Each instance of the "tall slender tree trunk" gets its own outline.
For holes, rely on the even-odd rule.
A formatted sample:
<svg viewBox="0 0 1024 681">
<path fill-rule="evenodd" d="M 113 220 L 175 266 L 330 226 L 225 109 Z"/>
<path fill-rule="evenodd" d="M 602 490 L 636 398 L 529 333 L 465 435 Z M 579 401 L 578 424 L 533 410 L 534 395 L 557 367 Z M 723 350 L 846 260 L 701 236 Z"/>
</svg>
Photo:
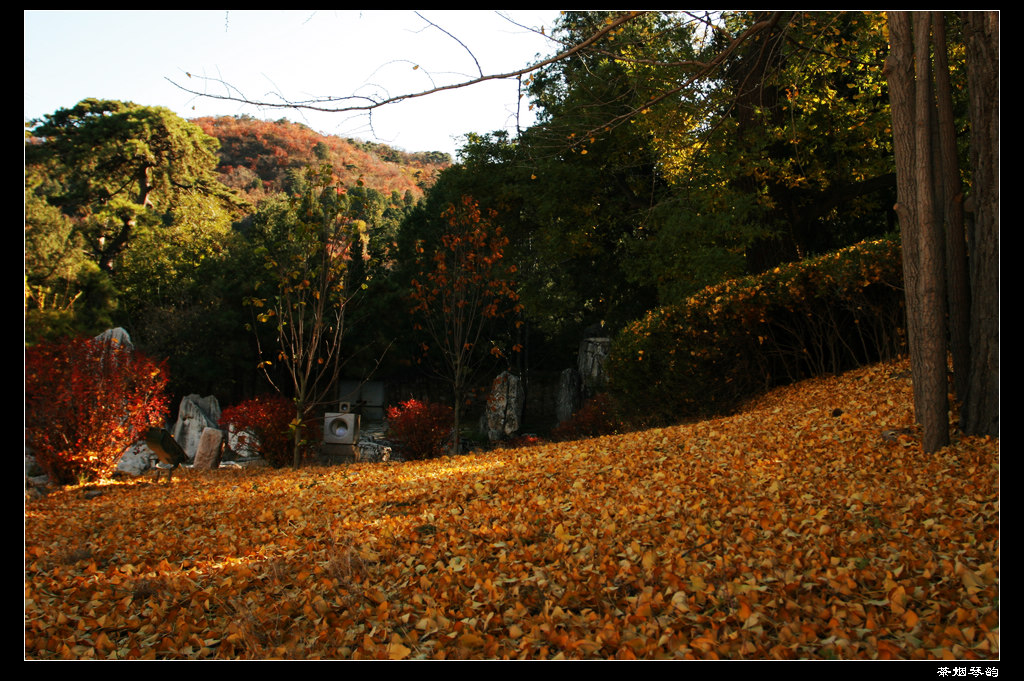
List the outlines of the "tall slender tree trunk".
<svg viewBox="0 0 1024 681">
<path fill-rule="evenodd" d="M 967 392 L 970 370 L 970 292 L 963 206 L 963 192 L 960 178 L 955 125 L 946 38 L 946 12 L 935 12 L 933 18 L 936 98 L 937 108 L 939 161 L 935 166 L 940 172 L 936 184 L 946 237 L 945 242 L 949 334 L 956 394 L 962 401 Z"/>
<path fill-rule="evenodd" d="M 302 463 L 302 424 L 304 416 L 304 410 L 302 406 L 297 405 L 296 410 L 296 421 L 297 425 L 292 432 L 293 438 L 293 459 L 292 466 L 296 469 L 300 468 Z"/>
<path fill-rule="evenodd" d="M 968 239 L 972 300 L 970 333 L 971 355 L 970 379 L 961 414 L 961 428 L 965 433 L 997 436 L 999 432 L 999 115 L 999 15 L 996 11 L 962 12 L 967 46 L 969 100 L 971 124 L 970 152 L 972 169 L 972 190 L 969 202 L 973 220 Z"/>
<path fill-rule="evenodd" d="M 945 237 L 937 199 L 938 183 L 935 176 L 942 171 L 935 147 L 937 124 L 932 62 L 931 13 L 918 12 L 913 15 L 913 33 L 915 60 L 916 152 L 914 173 L 916 177 L 920 248 L 919 311 L 922 321 L 922 335 L 919 384 L 924 397 L 918 417 L 921 424 L 924 450 L 930 452 L 949 444 L 948 357 L 946 312 L 947 308 L 945 262 Z"/>
<path fill-rule="evenodd" d="M 922 444 L 925 451 L 934 451 L 949 443 L 944 235 L 936 204 L 935 160 L 935 102 L 932 79 L 930 13 L 893 12 L 889 14 L 890 53 L 886 68 L 890 91 L 897 176 L 897 213 L 902 237 L 909 341 L 914 392 L 915 415 L 922 428 Z"/>
</svg>

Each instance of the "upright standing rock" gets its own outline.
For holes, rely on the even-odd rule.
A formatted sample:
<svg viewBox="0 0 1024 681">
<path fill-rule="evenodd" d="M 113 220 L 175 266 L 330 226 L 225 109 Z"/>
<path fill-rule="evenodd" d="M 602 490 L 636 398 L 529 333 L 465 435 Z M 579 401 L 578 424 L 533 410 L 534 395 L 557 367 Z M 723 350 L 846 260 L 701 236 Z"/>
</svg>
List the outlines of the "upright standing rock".
<svg viewBox="0 0 1024 681">
<path fill-rule="evenodd" d="M 202 432 L 195 457 L 193 468 L 198 469 L 215 469 L 219 467 L 221 460 L 226 439 L 226 433 L 216 428 L 206 427 Z"/>
<path fill-rule="evenodd" d="M 491 394 L 488 399 L 485 415 L 485 422 L 488 438 L 492 441 L 500 440 L 512 435 L 520 430 L 525 400 L 525 394 L 520 378 L 507 371 L 499 375 L 492 384 Z"/>
<path fill-rule="evenodd" d="M 578 370 L 582 380 L 586 396 L 591 396 L 603 390 L 607 384 L 607 376 L 605 370 L 605 362 L 610 352 L 611 338 L 605 337 L 591 337 L 585 339 L 581 342 L 578 359 Z"/>
</svg>

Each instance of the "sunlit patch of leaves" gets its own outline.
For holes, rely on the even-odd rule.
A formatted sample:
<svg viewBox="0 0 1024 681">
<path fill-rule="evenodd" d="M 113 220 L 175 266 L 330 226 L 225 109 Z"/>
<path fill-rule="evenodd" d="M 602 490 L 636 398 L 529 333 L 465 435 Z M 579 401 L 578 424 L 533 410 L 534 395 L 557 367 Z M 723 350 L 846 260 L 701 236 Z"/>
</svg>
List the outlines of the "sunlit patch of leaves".
<svg viewBox="0 0 1024 681">
<path fill-rule="evenodd" d="M 873 366 L 772 391 L 732 417 L 637 432 L 423 461 L 287 470 L 210 471 L 159 486 L 141 480 L 110 485 L 92 499 L 67 489 L 26 503 L 25 655 L 34 659 L 261 659 L 266 658 L 487 659 L 995 659 L 999 657 L 998 440 L 962 437 L 934 455 L 923 455 L 911 419 L 911 390 L 904 362 Z"/>
</svg>

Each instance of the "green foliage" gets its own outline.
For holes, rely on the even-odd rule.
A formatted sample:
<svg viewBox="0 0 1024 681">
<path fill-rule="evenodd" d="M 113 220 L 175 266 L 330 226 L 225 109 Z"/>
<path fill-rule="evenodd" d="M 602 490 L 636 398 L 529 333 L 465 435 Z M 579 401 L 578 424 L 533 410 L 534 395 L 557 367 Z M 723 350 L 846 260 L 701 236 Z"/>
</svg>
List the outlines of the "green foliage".
<svg viewBox="0 0 1024 681">
<path fill-rule="evenodd" d="M 881 72 L 887 48 L 882 16 L 864 12 L 731 12 L 701 15 L 689 12 L 649 12 L 620 26 L 610 35 L 541 70 L 526 84 L 540 122 L 513 140 L 502 134 L 469 137 L 456 166 L 442 173 L 436 188 L 480 196 L 482 205 L 495 210 L 511 241 L 506 257 L 518 266 L 519 291 L 527 324 L 563 346 L 575 344 L 583 327 L 599 322 L 616 331 L 656 306 L 680 305 L 706 287 L 834 251 L 893 231 L 894 180 L 887 90 Z M 581 43 L 621 12 L 566 12 L 554 34 L 565 44 Z M 725 56 L 723 46 L 755 24 L 771 19 L 772 24 Z M 703 65 L 720 56 L 717 67 L 704 72 Z"/>
<path fill-rule="evenodd" d="M 168 357 L 176 393 L 224 391 L 248 350 L 232 340 L 239 325 L 240 299 L 229 283 L 237 264 L 228 257 L 235 243 L 231 225 L 244 208 L 214 176 L 218 143 L 194 125 L 161 108 L 121 102 L 90 99 L 34 122 L 26 143 L 26 343 L 82 332 L 94 334 L 116 325 L 129 329 L 136 346 L 152 356 Z M 217 360 L 202 367 L 207 356 Z"/>
<path fill-rule="evenodd" d="M 218 142 L 165 108 L 140 106 L 129 102 L 88 99 L 69 109 L 62 109 L 36 123 L 26 147 L 26 164 L 45 179 L 35 190 L 74 220 L 91 258 L 104 270 L 114 270 L 122 254 L 136 236 L 158 229 L 180 209 L 183 197 L 197 194 L 215 198 L 223 206 L 233 206 L 232 196 L 213 178 Z"/>
<path fill-rule="evenodd" d="M 117 293 L 108 275 L 85 255 L 82 234 L 77 232 L 71 219 L 36 193 L 35 188 L 42 180 L 27 170 L 25 196 L 25 326 L 26 344 L 78 335 L 95 335 L 112 326 L 113 315 L 117 308 Z"/>
<path fill-rule="evenodd" d="M 861 243 L 826 256 L 778 267 L 762 275 L 732 280 L 705 288 L 682 304 L 657 308 L 621 332 L 614 340 L 607 368 L 616 405 L 629 420 L 641 423 L 663 423 L 729 411 L 744 399 L 771 386 L 893 357 L 903 348 L 902 269 L 898 242 L 892 238 Z"/>
<path fill-rule="evenodd" d="M 52 482 L 62 484 L 100 479 L 111 474 L 125 449 L 136 441 L 148 426 L 164 422 L 167 412 L 168 400 L 164 391 L 167 381 L 166 367 L 135 351 L 92 339 L 77 338 L 37 344 L 26 351 L 25 374 L 25 440 Z"/>
<path fill-rule="evenodd" d="M 398 444 L 404 457 L 408 459 L 426 459 L 438 457 L 444 454 L 446 444 L 452 436 L 454 424 L 454 410 L 449 406 L 412 399 L 395 406 L 388 407 L 386 414 L 389 438 Z"/>
<path fill-rule="evenodd" d="M 182 196 L 159 230 L 138 235 L 124 255 L 113 277 L 119 284 L 120 322 L 130 330 L 134 342 L 151 354 L 169 358 L 173 389 L 176 394 L 195 392 L 233 398 L 234 386 L 243 371 L 251 370 L 251 350 L 243 333 L 244 319 L 241 301 L 243 289 L 251 279 L 255 270 L 246 257 L 240 235 L 232 229 L 230 215 L 218 209 L 213 200 L 200 194 Z"/>
<path fill-rule="evenodd" d="M 631 251 L 642 265 L 634 269 L 635 282 L 658 287 L 661 304 L 672 304 L 721 279 L 761 272 L 781 264 L 828 252 L 892 230 L 895 185 L 887 93 L 881 73 L 887 48 L 882 15 L 859 12 L 783 12 L 774 15 L 774 23 L 743 44 L 713 76 L 658 102 L 635 120 L 649 132 L 664 176 L 671 186 L 670 199 L 657 207 L 649 228 Z M 770 17 L 768 12 L 731 12 L 723 14 L 722 24 L 735 35 Z M 654 68 L 645 87 L 652 97 L 671 89 L 673 69 Z"/>
<path fill-rule="evenodd" d="M 333 169 L 326 165 L 306 172 L 306 190 L 301 195 L 268 205 L 253 225 L 250 236 L 256 258 L 264 267 L 264 275 L 246 301 L 252 308 L 257 327 L 267 324 L 272 330 L 273 341 L 265 347 L 260 330 L 256 331 L 261 353 L 260 367 L 277 392 L 293 398 L 298 419 L 308 418 L 331 392 L 341 371 L 346 308 L 354 293 L 349 279 L 352 262 L 369 258 L 367 250 L 369 240 L 366 223 L 353 215 L 352 202 L 344 187 L 333 184 Z M 300 466 L 300 441 L 295 439 L 294 466 Z"/>
</svg>

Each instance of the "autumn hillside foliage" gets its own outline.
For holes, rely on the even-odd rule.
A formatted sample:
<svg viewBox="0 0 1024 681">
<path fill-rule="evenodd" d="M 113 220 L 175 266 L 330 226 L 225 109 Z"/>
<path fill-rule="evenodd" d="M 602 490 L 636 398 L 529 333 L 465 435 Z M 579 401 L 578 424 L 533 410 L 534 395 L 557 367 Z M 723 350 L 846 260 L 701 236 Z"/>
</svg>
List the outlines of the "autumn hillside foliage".
<svg viewBox="0 0 1024 681">
<path fill-rule="evenodd" d="M 246 658 L 929 659 L 983 660 L 999 658 L 998 440 L 963 437 L 933 455 L 922 454 L 912 415 L 912 393 L 906 361 L 893 361 L 775 389 L 729 417 L 588 439 L 413 462 L 279 470 L 207 471 L 160 484 L 142 479 L 90 487 L 69 487 L 25 504 L 25 653 L 27 658 L 230 659 Z"/>
<path fill-rule="evenodd" d="M 295 177 L 307 167 L 317 167 L 328 161 L 337 169 L 339 182 L 348 186 L 364 185 L 388 195 L 394 192 L 404 196 L 408 191 L 416 198 L 422 197 L 424 188 L 433 184 L 438 173 L 451 162 L 447 154 L 439 152 L 404 152 L 384 145 L 320 134 L 304 125 L 283 119 L 275 122 L 265 121 L 246 116 L 226 117 L 199 117 L 191 121 L 209 135 L 220 140 L 218 172 L 223 183 L 243 193 L 255 204 L 260 199 L 279 191 L 289 192 Z"/>
<path fill-rule="evenodd" d="M 745 400 L 772 387 L 892 358 L 904 351 L 904 301 L 900 245 L 897 237 L 866 241 L 820 257 L 780 266 L 762 274 L 731 280 L 707 287 L 679 305 L 656 308 L 617 335 L 607 364 L 616 406 L 627 421 L 649 425 L 663 425 L 688 417 L 726 413 Z"/>
</svg>

